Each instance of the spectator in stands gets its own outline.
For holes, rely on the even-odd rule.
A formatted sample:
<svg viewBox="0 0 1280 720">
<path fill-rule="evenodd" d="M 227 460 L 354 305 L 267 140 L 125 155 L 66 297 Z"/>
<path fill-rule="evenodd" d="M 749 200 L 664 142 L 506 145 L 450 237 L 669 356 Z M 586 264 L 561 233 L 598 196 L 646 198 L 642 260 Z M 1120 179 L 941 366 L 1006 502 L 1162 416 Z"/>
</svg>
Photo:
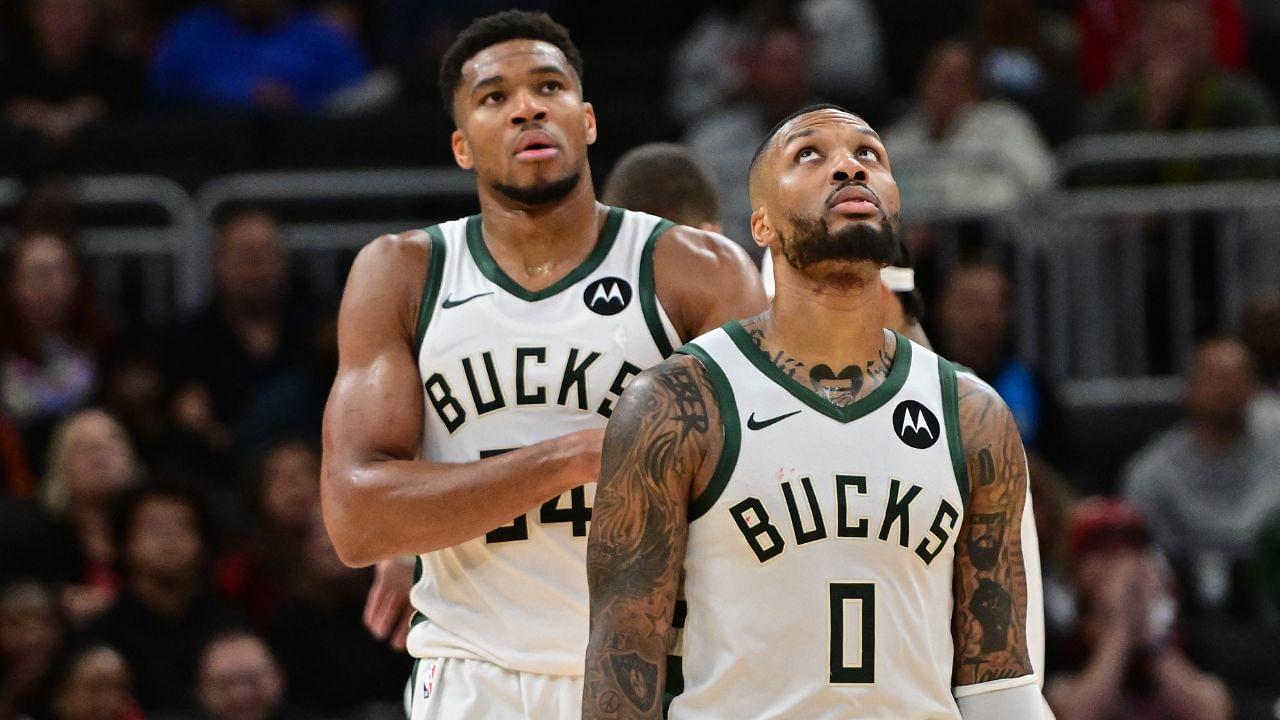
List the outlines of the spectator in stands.
<svg viewBox="0 0 1280 720">
<path fill-rule="evenodd" d="M 104 364 L 101 398 L 103 408 L 123 424 L 134 442 L 141 462 L 148 467 L 162 467 L 188 460 L 185 438 L 174 426 L 172 415 L 173 394 L 170 363 L 174 361 L 172 345 L 165 336 L 142 330 L 121 338 Z"/>
<path fill-rule="evenodd" d="M 211 551 L 210 534 L 205 507 L 192 492 L 177 485 L 151 485 L 135 489 L 122 500 L 112 520 L 116 546 L 120 548 L 122 588 L 116 603 L 88 629 L 90 634 L 118 647 L 133 669 L 139 702 L 147 713 L 186 711 L 194 707 L 194 685 L 199 654 L 209 639 L 221 631 L 238 624 L 237 616 L 206 589 L 207 559 Z"/>
<path fill-rule="evenodd" d="M 940 338 L 945 356 L 967 367 L 993 387 L 1010 408 L 1028 451 L 1047 450 L 1044 446 L 1051 443 L 1052 428 L 1056 408 L 1052 392 L 1044 380 L 1014 353 L 1009 283 L 1003 269 L 991 264 L 972 263 L 957 267 L 946 279 L 937 303 Z"/>
<path fill-rule="evenodd" d="M 63 642 L 66 631 L 65 622 L 61 616 L 55 595 L 50 588 L 32 581 L 17 581 L 0 590 L 0 718 L 12 718 L 24 716 L 39 716 L 42 712 L 42 693 L 46 691 L 53 662 Z"/>
<path fill-rule="evenodd" d="M 249 111 L 300 113 L 319 113 L 336 93 L 359 84 L 368 74 L 368 64 L 356 42 L 309 10 L 296 7 L 292 0 L 217 0 L 206 2 L 178 18 L 168 30 L 157 54 L 150 78 L 151 91 L 156 101 L 164 105 Z"/>
<path fill-rule="evenodd" d="M 719 197 L 709 170 L 685 147 L 678 144 L 657 142 L 636 147 L 624 154 L 614 165 L 601 193 L 601 203 L 660 216 L 677 223 L 717 233 L 722 232 Z"/>
<path fill-rule="evenodd" d="M 886 130 L 884 137 L 908 208 L 913 197 L 933 205 L 944 204 L 971 211 L 979 205 L 1001 210 L 1046 190 L 1054 180 L 1054 158 L 1032 119 L 1021 108 L 1007 101 L 983 98 L 974 48 L 960 41 L 949 41 L 935 48 L 926 60 L 920 79 L 916 104 L 904 118 Z"/>
<path fill-rule="evenodd" d="M 884 43 L 875 5 L 871 0 L 801 0 L 797 2 L 758 0 L 748 3 L 719 3 L 704 15 L 675 50 L 671 69 L 672 111 L 678 120 L 687 125 L 719 110 L 722 105 L 731 102 L 753 82 L 753 53 L 757 52 L 758 31 L 752 30 L 774 24 L 795 24 L 812 38 L 811 81 L 818 94 L 833 101 L 855 105 L 867 105 L 882 92 Z M 734 6 L 746 6 L 734 13 Z"/>
<path fill-rule="evenodd" d="M 283 708 L 285 693 L 285 678 L 276 659 L 264 640 L 245 630 L 230 630 L 215 637 L 205 646 L 200 658 L 197 690 L 203 714 L 201 720 L 283 720 L 296 716 Z"/>
<path fill-rule="evenodd" d="M 303 441 L 287 439 L 274 444 L 260 460 L 250 509 L 253 525 L 240 548 L 220 560 L 215 574 L 222 594 L 239 605 L 256 628 L 264 628 L 277 612 L 287 593 L 293 576 L 300 568 L 318 514 L 320 458 L 317 448 Z"/>
<path fill-rule="evenodd" d="M 747 192 L 747 170 L 755 145 L 754 138 L 761 138 L 776 122 L 813 99 L 812 80 L 813 37 L 796 18 L 783 15 L 767 18 L 765 23 L 758 26 L 743 46 L 744 87 L 740 99 L 708 114 L 690 128 L 684 141 L 712 171 L 716 179 L 722 203 L 725 234 L 758 255 L 760 251 L 751 240 L 749 221 L 751 209 Z"/>
<path fill-rule="evenodd" d="M 289 699 L 299 708 L 321 716 L 348 715 L 390 703 L 398 705 L 411 667 L 411 657 L 394 650 L 371 635 L 362 623 L 361 614 L 365 596 L 370 584 L 370 572 L 346 567 L 338 557 L 321 522 L 312 524 L 299 571 L 294 577 L 289 598 L 278 612 L 268 635 L 289 680 Z"/>
<path fill-rule="evenodd" d="M 0 386 L 0 409 L 19 426 L 31 457 L 41 457 L 49 429 L 60 418 L 84 403 L 95 389 L 100 351 L 107 335 L 81 261 L 72 241 L 64 235 L 32 230 L 21 236 L 11 248 L 0 286 Z"/>
<path fill-rule="evenodd" d="M 304 301 L 287 293 L 288 260 L 281 228 L 273 216 L 260 208 L 235 207 L 217 222 L 214 257 L 215 293 L 211 303 L 184 324 L 180 339 L 181 366 L 187 375 L 176 401 L 177 422 L 216 452 L 228 452 L 246 404 L 272 380 L 297 370 L 309 362 L 315 323 Z"/>
<path fill-rule="evenodd" d="M 1128 77 L 1137 71 L 1140 63 L 1141 21 L 1145 0 L 1088 0 L 1076 6 L 1079 43 L 1080 74 L 1084 90 L 1091 95 L 1108 88 L 1115 82 Z M 1228 72 L 1240 72 L 1245 69 L 1248 55 L 1245 16 L 1240 0 L 1205 0 L 1211 17 L 1212 51 L 1217 63 Z"/>
<path fill-rule="evenodd" d="M 978 0 L 975 40 L 981 81 L 991 95 L 1016 102 L 1034 117 L 1041 130 L 1055 144 L 1062 142 L 1077 130 L 1078 111 L 1077 82 L 1073 72 L 1074 29 L 1066 18 L 1059 16 L 1038 0 Z"/>
<path fill-rule="evenodd" d="M 132 106 L 141 93 L 143 73 L 140 62 L 114 50 L 104 39 L 101 9 L 95 0 L 30 0 L 26 5 L 26 31 L 8 61 L 0 70 L 0 102 L 10 123 L 35 130 L 50 141 L 61 144 L 71 139 L 83 128 L 104 116 L 108 111 Z"/>
<path fill-rule="evenodd" d="M 1089 107 L 1083 129 L 1089 133 L 1105 133 L 1155 131 L 1181 131 L 1251 127 L 1276 122 L 1274 107 L 1263 89 L 1251 79 L 1226 73 L 1213 55 L 1213 19 L 1203 0 L 1151 0 L 1144 5 L 1138 68 L 1132 79 L 1121 80 Z M 1128 173 L 1108 179 L 1112 182 L 1181 182 L 1228 178 L 1248 173 L 1249 163 L 1169 163 L 1130 177 Z"/>
<path fill-rule="evenodd" d="M 1225 336 L 1203 342 L 1195 349 L 1183 399 L 1186 420 L 1155 440 L 1132 459 L 1125 472 L 1122 492 L 1148 517 L 1156 540 L 1189 579 L 1193 596 L 1210 609 L 1220 608 L 1229 599 L 1235 566 L 1249 556 L 1265 521 L 1280 509 L 1280 437 L 1267 434 L 1252 421 L 1248 410 L 1259 389 L 1254 361 L 1242 342 Z"/>
<path fill-rule="evenodd" d="M 55 672 L 53 696 L 50 703 L 52 720 L 142 720 L 142 715 L 134 699 L 132 674 L 129 665 L 120 652 L 108 645 L 91 643 L 77 648 L 65 655 Z"/>
<path fill-rule="evenodd" d="M 119 581 L 115 573 L 116 554 L 110 527 L 110 509 L 125 491 L 137 484 L 142 474 L 129 437 L 118 421 L 100 409 L 86 409 L 68 418 L 55 431 L 49 455 L 48 468 L 42 487 L 42 499 L 50 512 L 68 522 L 78 535 L 85 558 L 85 584 L 72 586 L 63 594 L 68 613 L 76 623 L 86 622 L 101 613 L 114 600 Z"/>
<path fill-rule="evenodd" d="M 1177 609 L 1171 590 L 1171 577 L 1160 556 L 1152 547 L 1141 513 L 1122 501 L 1097 498 L 1080 504 L 1069 531 L 1069 546 L 1079 610 L 1076 628 L 1063 647 L 1063 670 L 1049 678 L 1046 695 L 1059 720 L 1226 720 L 1232 716 L 1232 702 L 1226 687 L 1218 678 L 1198 670 L 1177 645 Z"/>
</svg>

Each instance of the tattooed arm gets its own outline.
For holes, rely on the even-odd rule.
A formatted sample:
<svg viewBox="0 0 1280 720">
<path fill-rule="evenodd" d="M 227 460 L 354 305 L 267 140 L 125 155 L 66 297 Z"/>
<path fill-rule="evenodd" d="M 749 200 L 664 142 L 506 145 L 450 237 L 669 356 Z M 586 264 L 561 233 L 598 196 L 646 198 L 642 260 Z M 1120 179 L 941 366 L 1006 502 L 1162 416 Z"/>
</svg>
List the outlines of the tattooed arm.
<svg viewBox="0 0 1280 720">
<path fill-rule="evenodd" d="M 720 418 L 704 368 L 692 358 L 678 354 L 636 378 L 621 399 L 607 428 L 587 554 L 591 623 L 586 659 L 583 718 L 633 719 L 661 717 L 665 669 L 673 612 L 687 540 L 689 500 L 696 486 L 703 485 L 716 462 L 722 441 Z"/>
<path fill-rule="evenodd" d="M 959 698 L 979 690 L 965 687 L 996 681 L 1011 681 L 982 689 L 1001 690 L 1021 684 L 1014 679 L 1034 677 L 1027 644 L 1028 592 L 1020 530 L 1028 480 L 1025 454 L 1016 425 L 1007 407 L 990 386 L 961 374 L 958 387 L 960 429 L 970 486 L 969 508 L 957 542 L 953 581 L 954 591 L 953 632 L 955 652 L 952 680 Z M 1032 682 L 1022 693 L 1039 702 L 1037 686 Z M 963 717 L 986 717 L 986 713 L 966 713 L 963 702 L 961 708 Z"/>
</svg>

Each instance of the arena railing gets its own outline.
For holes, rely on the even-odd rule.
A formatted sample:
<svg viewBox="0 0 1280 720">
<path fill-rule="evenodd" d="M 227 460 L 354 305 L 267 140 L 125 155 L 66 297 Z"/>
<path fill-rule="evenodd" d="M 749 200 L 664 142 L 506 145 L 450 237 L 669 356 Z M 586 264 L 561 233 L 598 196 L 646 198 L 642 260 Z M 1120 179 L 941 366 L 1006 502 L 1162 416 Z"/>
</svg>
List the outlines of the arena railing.
<svg viewBox="0 0 1280 720">
<path fill-rule="evenodd" d="M 476 188 L 473 174 L 457 168 L 436 167 L 432 168 L 252 173 L 229 175 L 211 181 L 198 190 L 195 199 L 202 230 L 195 245 L 199 261 L 185 266 L 181 302 L 186 309 L 197 306 L 209 291 L 210 276 L 206 268 L 211 251 L 213 224 L 219 212 L 228 205 L 243 203 L 263 204 L 276 210 L 284 223 L 288 247 L 306 267 L 314 292 L 335 297 L 340 290 L 339 268 L 343 254 L 352 252 L 379 235 L 427 225 L 449 218 L 431 211 L 430 202 L 443 200 L 471 202 Z M 299 206 L 327 203 L 408 200 L 412 206 L 407 213 L 401 204 L 392 214 L 351 212 L 350 218 L 317 220 L 314 212 L 299 212 Z"/>
<path fill-rule="evenodd" d="M 198 215 L 193 200 L 180 185 L 164 177 L 139 175 L 81 176 L 69 183 L 70 201 L 80 210 L 111 211 L 126 207 L 158 209 L 165 219 L 163 223 L 144 225 L 114 225 L 109 222 L 97 222 L 86 225 L 78 234 L 80 246 L 92 268 L 97 288 L 103 297 L 122 306 L 127 295 L 137 295 L 138 308 L 150 323 L 161 324 L 175 319 L 175 299 L 183 269 L 189 266 L 190 239 L 198 234 Z M 0 180 L 0 207 L 11 209 L 20 204 L 27 190 L 22 182 L 11 179 Z M 135 272 L 127 266 L 135 263 L 139 269 Z"/>
</svg>

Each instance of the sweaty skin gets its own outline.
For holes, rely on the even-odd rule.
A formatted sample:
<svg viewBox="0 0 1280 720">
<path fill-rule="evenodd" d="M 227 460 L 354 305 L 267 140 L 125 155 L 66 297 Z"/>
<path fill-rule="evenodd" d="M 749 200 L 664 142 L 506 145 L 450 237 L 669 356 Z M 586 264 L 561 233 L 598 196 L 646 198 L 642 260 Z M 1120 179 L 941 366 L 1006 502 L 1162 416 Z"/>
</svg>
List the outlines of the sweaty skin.
<svg viewBox="0 0 1280 720">
<path fill-rule="evenodd" d="M 693 358 L 674 356 L 636 378 L 613 413 L 606 435 L 588 553 L 591 617 L 582 718 L 618 720 L 659 718 L 674 608 L 687 545 L 689 503 L 704 490 L 722 449 L 723 434 L 718 407 L 704 368 Z M 778 289 L 770 309 L 742 325 L 777 367 L 841 407 L 857 401 L 884 383 L 897 355 L 896 337 L 882 329 L 883 303 L 878 263 L 862 259 L 827 259 L 797 270 L 777 247 L 795 237 L 796 226 L 824 222 L 830 234 L 860 222 L 874 230 L 896 222 L 899 198 L 884 148 L 870 126 L 843 111 L 821 110 L 799 116 L 777 133 L 752 173 L 753 235 L 774 255 Z M 962 377 L 959 383 L 960 432 L 972 488 L 961 537 L 983 536 L 978 564 L 960 543 L 955 551 L 954 686 L 1031 674 L 1026 641 L 1027 590 L 1020 539 L 1015 533 L 989 533 L 976 526 L 1019 528 L 1027 475 L 1022 445 L 1008 410 L 988 386 Z"/>
<path fill-rule="evenodd" d="M 428 236 L 422 230 L 380 237 L 360 251 L 349 276 L 339 315 L 339 368 L 325 413 L 322 500 L 325 522 L 340 557 L 349 565 L 361 566 L 403 555 L 424 553 L 474 538 L 566 491 L 597 479 L 602 430 L 576 432 L 473 463 L 437 463 L 419 459 L 423 424 L 422 388 L 412 344 L 429 254 Z M 503 271 L 531 291 L 548 287 L 569 273 L 591 251 L 607 210 L 595 200 L 585 149 L 596 137 L 592 106 L 582 100 L 580 81 L 558 48 L 540 41 L 514 40 L 489 47 L 468 60 L 455 99 L 452 145 L 457 163 L 476 172 L 485 241 Z M 654 259 L 656 292 L 681 338 L 689 339 L 732 318 L 756 313 L 765 303 L 758 275 L 744 251 L 718 235 L 677 226 L 659 240 Z M 518 200 L 547 193 L 558 183 L 577 177 L 559 198 L 544 203 Z M 522 147 L 537 138 L 532 158 Z M 404 593 L 381 584 L 381 592 Z"/>
</svg>

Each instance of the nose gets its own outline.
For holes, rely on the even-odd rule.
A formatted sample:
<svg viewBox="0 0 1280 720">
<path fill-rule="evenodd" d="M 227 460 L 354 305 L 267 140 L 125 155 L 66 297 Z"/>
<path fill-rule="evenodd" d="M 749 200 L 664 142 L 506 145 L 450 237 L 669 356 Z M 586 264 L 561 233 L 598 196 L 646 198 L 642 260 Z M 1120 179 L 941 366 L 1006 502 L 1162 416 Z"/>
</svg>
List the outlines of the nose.
<svg viewBox="0 0 1280 720">
<path fill-rule="evenodd" d="M 845 153 L 838 158 L 832 173 L 833 184 L 841 184 L 853 180 L 864 183 L 867 181 L 867 174 L 865 169 L 853 154 Z"/>
<path fill-rule="evenodd" d="M 518 127 L 530 122 L 540 122 L 545 120 L 547 116 L 546 107 L 537 96 L 526 90 L 521 90 L 518 94 L 512 110 L 510 120 L 513 125 Z"/>
</svg>

